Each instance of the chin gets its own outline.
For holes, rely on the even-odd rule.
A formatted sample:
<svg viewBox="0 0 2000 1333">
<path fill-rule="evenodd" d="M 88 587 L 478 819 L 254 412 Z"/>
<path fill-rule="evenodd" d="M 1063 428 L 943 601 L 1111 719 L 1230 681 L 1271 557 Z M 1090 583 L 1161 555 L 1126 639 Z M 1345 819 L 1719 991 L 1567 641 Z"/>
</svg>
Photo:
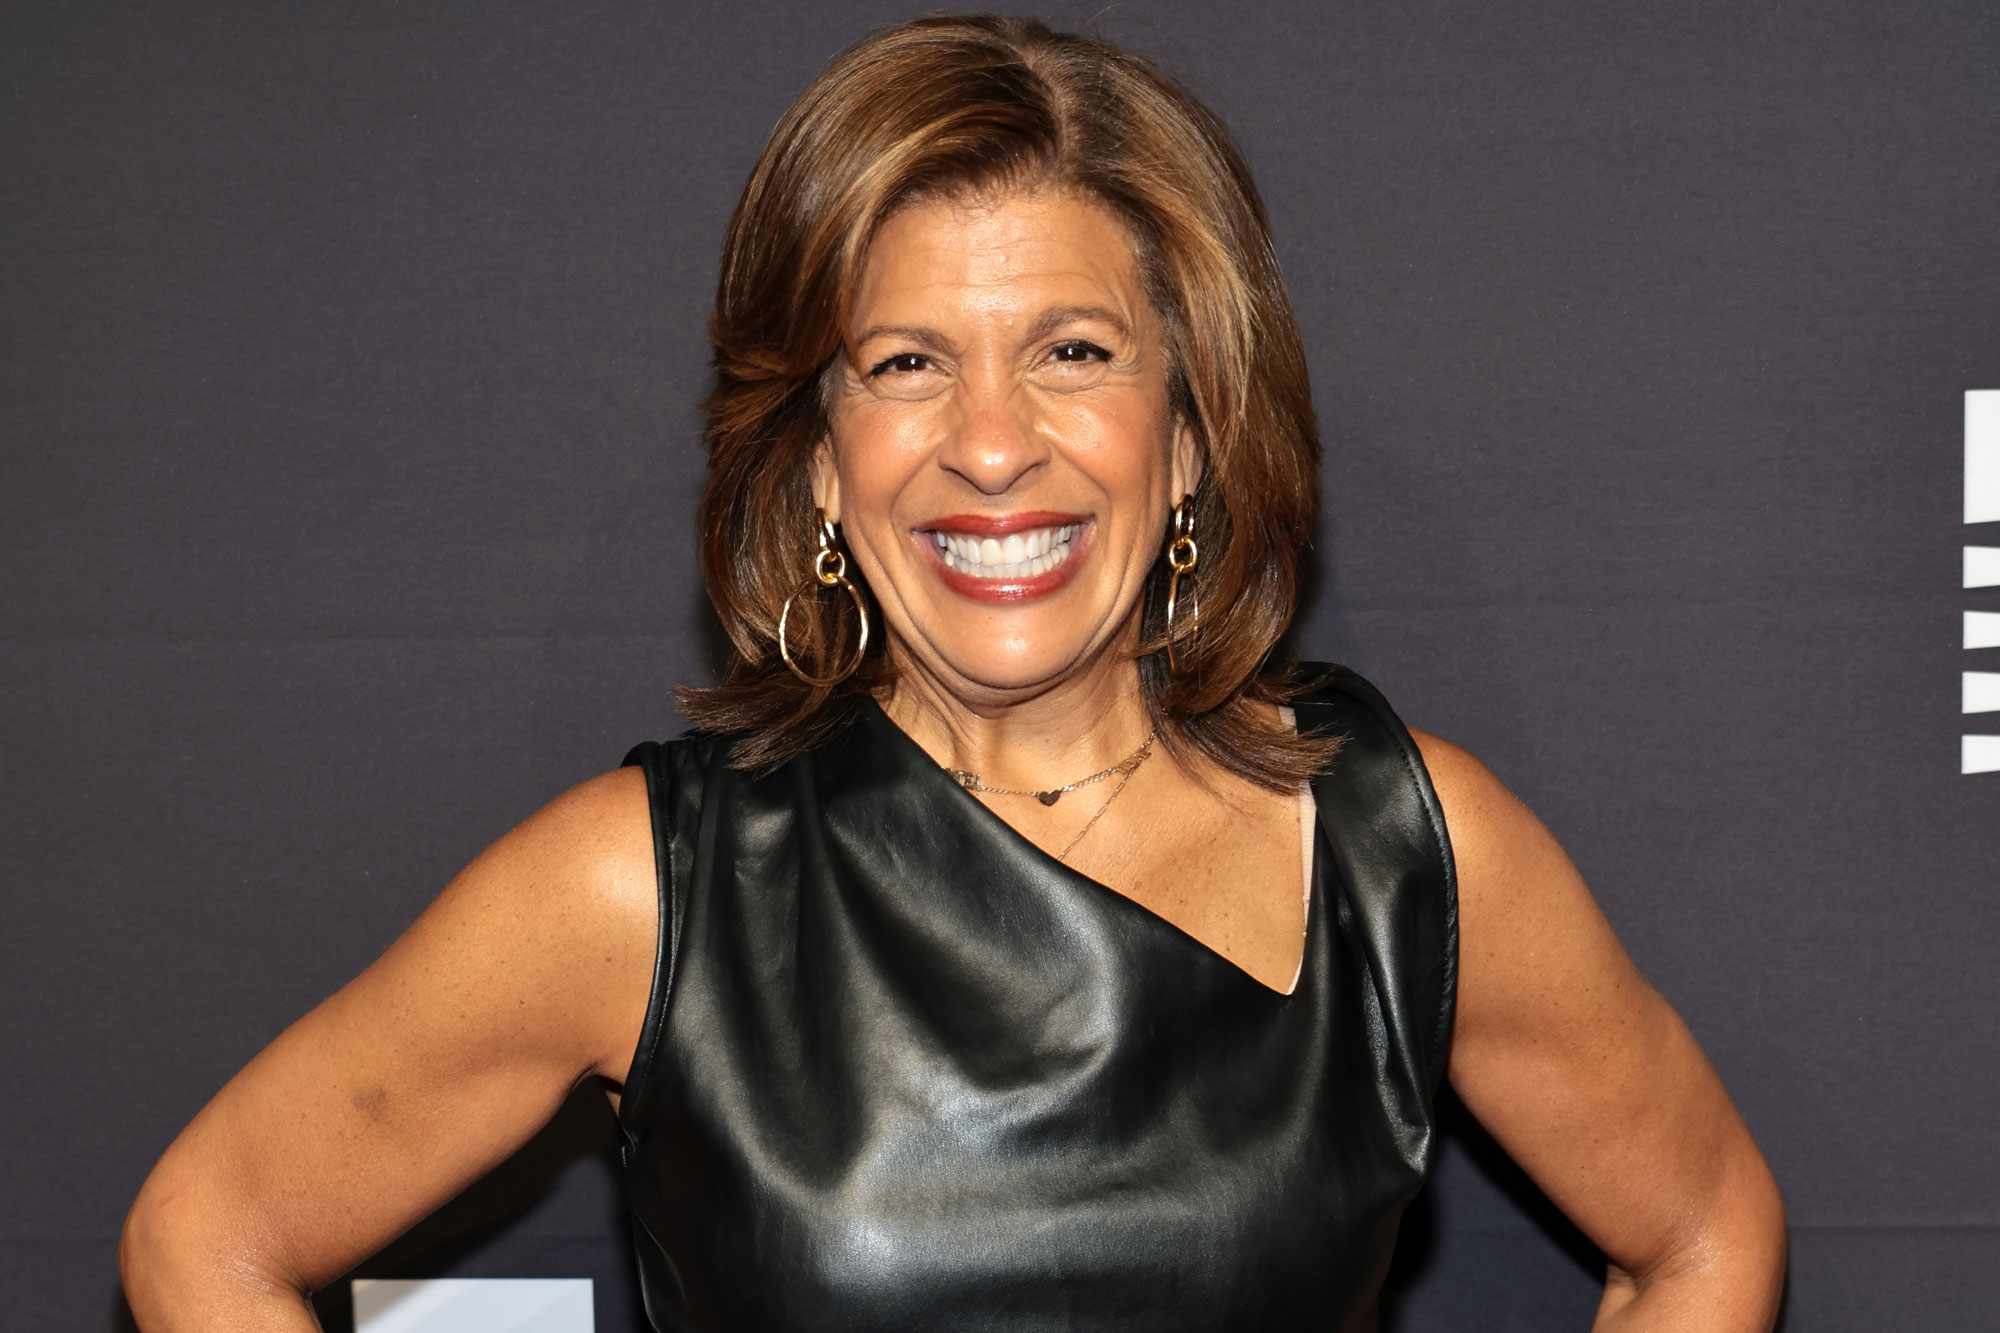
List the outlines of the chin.
<svg viewBox="0 0 2000 1333">
<path fill-rule="evenodd" d="M 1089 659 L 1095 646 L 1091 637 L 1073 625 L 1037 634 L 1027 626 L 989 625 L 979 628 L 968 627 L 962 632 L 926 636 L 923 656 L 942 666 L 948 674 L 986 696 L 1013 697 L 1036 693 L 1065 679 Z"/>
<path fill-rule="evenodd" d="M 955 548 L 925 528 L 915 532 L 914 561 L 890 561 L 900 601 L 910 618 L 904 648 L 918 663 L 969 692 L 996 702 L 1030 696 L 1057 684 L 1091 662 L 1107 645 L 1106 623 L 1115 615 L 1121 587 L 1132 575 L 1096 541 L 1095 523 L 1078 523 L 1072 548 L 1060 543 L 1068 534 L 1059 526 L 1050 530 L 1059 543 L 1036 563 L 1031 543 L 1028 563 L 1007 563 L 990 550 L 982 563 L 976 546 L 960 541 Z"/>
</svg>

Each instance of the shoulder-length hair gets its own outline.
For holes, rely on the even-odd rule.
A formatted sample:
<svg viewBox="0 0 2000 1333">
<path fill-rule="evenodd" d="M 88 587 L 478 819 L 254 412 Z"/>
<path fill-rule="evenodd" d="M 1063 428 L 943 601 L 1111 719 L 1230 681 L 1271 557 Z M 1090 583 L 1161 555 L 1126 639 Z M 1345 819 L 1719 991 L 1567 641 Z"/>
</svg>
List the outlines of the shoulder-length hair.
<svg viewBox="0 0 2000 1333">
<path fill-rule="evenodd" d="M 1273 651 L 1295 612 L 1300 560 L 1315 521 L 1319 443 L 1301 340 L 1273 251 L 1265 211 L 1246 165 L 1216 115 L 1148 61 L 1094 37 L 1055 31 L 1035 20 L 982 15 L 920 18 L 874 33 L 835 58 L 778 121 L 728 225 L 710 330 L 715 378 L 705 406 L 709 466 L 697 520 L 704 583 L 732 649 L 722 684 L 676 690 L 681 709 L 702 729 L 733 736 L 732 763 L 747 770 L 771 767 L 825 740 L 863 693 L 879 690 L 892 674 L 878 633 L 860 667 L 836 686 L 808 687 L 785 667 L 777 645 L 780 614 L 794 592 L 787 646 L 823 673 L 852 658 L 855 614 L 845 595 L 813 596 L 814 516 L 808 461 L 829 428 L 826 392 L 872 237 L 893 211 L 914 201 L 1044 187 L 1077 192 L 1110 209 L 1129 228 L 1143 286 L 1169 333 L 1173 411 L 1192 426 L 1204 459 L 1194 505 L 1199 567 L 1182 581 L 1171 672 L 1164 653 L 1168 570 L 1163 551 L 1142 596 L 1139 672 L 1144 701 L 1170 752 L 1200 755 L 1260 785 L 1284 789 L 1320 768 L 1333 744 L 1272 726 L 1253 703 L 1282 703 L 1298 689 Z"/>
</svg>

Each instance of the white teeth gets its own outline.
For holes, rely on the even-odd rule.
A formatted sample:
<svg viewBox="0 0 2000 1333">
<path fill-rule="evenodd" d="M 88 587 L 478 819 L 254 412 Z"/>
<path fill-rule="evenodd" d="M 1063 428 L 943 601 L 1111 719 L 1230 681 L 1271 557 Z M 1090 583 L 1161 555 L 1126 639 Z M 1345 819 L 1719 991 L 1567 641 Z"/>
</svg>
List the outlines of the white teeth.
<svg viewBox="0 0 2000 1333">
<path fill-rule="evenodd" d="M 935 530 L 931 533 L 940 550 L 942 560 L 949 568 L 981 578 L 1010 579 L 1037 577 L 1062 564 L 1071 553 L 1073 539 L 1082 526 L 1075 523 L 1010 534 L 1003 539 Z"/>
</svg>

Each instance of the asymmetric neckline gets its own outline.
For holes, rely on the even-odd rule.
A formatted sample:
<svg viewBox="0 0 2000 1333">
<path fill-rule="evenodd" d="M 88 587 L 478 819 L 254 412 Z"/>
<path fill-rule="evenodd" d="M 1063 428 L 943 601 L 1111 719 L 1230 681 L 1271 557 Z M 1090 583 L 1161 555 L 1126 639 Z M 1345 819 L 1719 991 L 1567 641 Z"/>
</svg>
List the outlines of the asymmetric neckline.
<svg viewBox="0 0 2000 1333">
<path fill-rule="evenodd" d="M 974 829 L 990 841 L 998 841 L 1018 856 L 1026 857 L 1045 873 L 1072 881 L 1094 895 L 1106 896 L 1127 911 L 1180 940 L 1276 1002 L 1298 999 L 1306 989 L 1314 932 L 1323 929 L 1324 909 L 1315 818 L 1309 856 L 1305 856 L 1306 919 L 1291 991 L 1271 987 L 1203 939 L 1134 898 L 1056 858 L 959 785 L 910 734 L 901 728 L 873 696 L 863 696 L 858 725 L 865 725 L 883 741 L 884 748 L 899 755 L 916 781 L 933 783 L 952 793 L 966 807 Z M 1309 803 L 1313 800 L 1309 787 L 1304 798 Z"/>
<path fill-rule="evenodd" d="M 874 704 L 848 707 L 836 734 L 772 771 L 741 770 L 720 737 L 699 733 L 633 746 L 624 761 L 646 769 L 661 919 L 653 988 L 621 1107 L 621 1143 L 643 1299 L 651 1328 L 753 1328 L 778 1333 L 946 1328 L 972 1333 L 1198 1333 L 1216 1330 L 1373 1329 L 1400 1219 L 1429 1171 L 1454 1010 L 1457 951 L 1455 872 L 1435 794 L 1409 732 L 1372 683 L 1338 664 L 1303 664 L 1296 729 L 1340 739 L 1336 762 L 1313 778 L 1306 962 L 1288 998 L 1142 904 L 1059 862 L 966 792 Z"/>
</svg>

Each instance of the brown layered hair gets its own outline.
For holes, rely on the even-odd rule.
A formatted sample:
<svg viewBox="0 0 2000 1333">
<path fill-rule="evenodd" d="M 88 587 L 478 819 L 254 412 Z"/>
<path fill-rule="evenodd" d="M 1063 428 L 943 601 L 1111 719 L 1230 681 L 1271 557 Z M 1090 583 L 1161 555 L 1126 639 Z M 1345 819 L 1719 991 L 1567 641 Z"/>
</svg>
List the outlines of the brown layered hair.
<svg viewBox="0 0 2000 1333">
<path fill-rule="evenodd" d="M 1171 672 L 1166 657 L 1167 543 L 1143 593 L 1138 668 L 1144 702 L 1168 749 L 1184 760 L 1197 754 L 1257 784 L 1282 789 L 1318 770 L 1333 744 L 1272 726 L 1257 704 L 1283 703 L 1299 686 L 1273 652 L 1296 609 L 1300 560 L 1315 520 L 1319 444 L 1301 341 L 1271 245 L 1266 213 L 1243 159 L 1214 113 L 1148 61 L 1094 37 L 1055 31 L 1035 20 L 982 15 L 921 18 L 872 34 L 833 60 L 783 116 L 758 161 L 728 226 L 710 335 L 716 380 L 706 402 L 707 477 L 697 523 L 704 582 L 732 649 L 721 685 L 678 689 L 680 708 L 703 729 L 733 736 L 732 763 L 762 770 L 824 741 L 863 694 L 880 690 L 893 675 L 879 631 L 858 669 L 835 686 L 806 686 L 782 663 L 776 636 L 788 596 L 787 647 L 809 672 L 825 676 L 853 659 L 857 619 L 846 595 L 813 584 L 815 522 L 808 463 L 830 427 L 827 394 L 872 236 L 893 211 L 913 202 L 1047 188 L 1077 193 L 1107 208 L 1128 227 L 1144 288 L 1169 333 L 1172 410 L 1192 427 L 1204 459 L 1193 506 L 1200 565 L 1182 580 Z"/>
</svg>

